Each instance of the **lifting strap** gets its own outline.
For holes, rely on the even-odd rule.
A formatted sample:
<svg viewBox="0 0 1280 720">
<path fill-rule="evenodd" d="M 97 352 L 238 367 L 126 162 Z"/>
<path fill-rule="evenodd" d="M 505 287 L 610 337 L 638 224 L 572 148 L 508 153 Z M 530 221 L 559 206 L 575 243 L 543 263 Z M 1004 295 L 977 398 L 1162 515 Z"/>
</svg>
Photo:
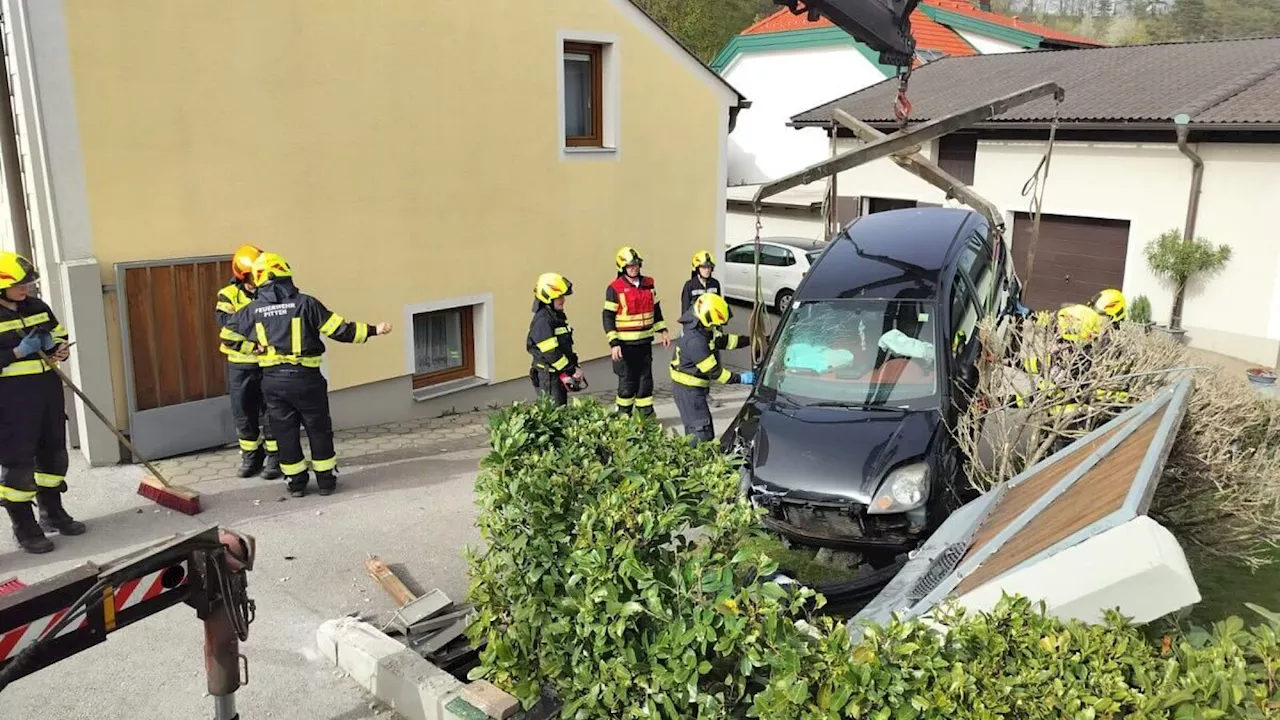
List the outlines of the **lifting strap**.
<svg viewBox="0 0 1280 720">
<path fill-rule="evenodd" d="M 749 318 L 748 333 L 750 340 L 752 363 L 753 369 L 761 363 L 764 357 L 766 350 L 768 331 L 766 327 L 766 313 L 760 274 L 762 218 L 762 208 L 758 204 L 755 210 L 754 268 L 754 299 L 752 311 Z"/>
<path fill-rule="evenodd" d="M 1038 245 L 1044 192 L 1049 174 L 1052 154 L 1055 144 L 1063 96 L 1059 95 L 1055 98 L 1054 112 L 1051 123 L 1047 148 L 1038 165 L 1023 187 L 1021 193 L 1025 197 L 1030 196 L 1030 209 L 1033 215 L 1031 237 L 1028 249 L 1026 269 L 1026 276 L 1023 280 L 1023 291 L 1024 297 L 1032 279 L 1035 256 Z"/>
</svg>

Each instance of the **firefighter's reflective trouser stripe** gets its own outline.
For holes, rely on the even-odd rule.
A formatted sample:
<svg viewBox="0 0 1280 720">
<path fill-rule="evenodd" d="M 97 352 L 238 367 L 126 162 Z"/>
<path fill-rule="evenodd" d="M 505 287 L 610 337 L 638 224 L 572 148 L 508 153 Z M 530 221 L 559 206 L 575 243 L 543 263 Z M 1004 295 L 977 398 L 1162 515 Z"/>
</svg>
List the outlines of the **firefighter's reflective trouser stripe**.
<svg viewBox="0 0 1280 720">
<path fill-rule="evenodd" d="M 237 434 L 241 451 L 248 453 L 257 451 L 265 446 L 266 452 L 273 454 L 278 451 L 278 446 L 270 427 L 262 391 L 262 370 L 256 362 L 252 365 L 234 362 L 227 363 L 225 372 Z"/>
<path fill-rule="evenodd" d="M 621 345 L 622 359 L 613 365 L 618 378 L 616 401 L 618 412 L 631 413 L 634 408 L 643 414 L 650 415 L 654 413 L 653 404 L 652 347 L 650 343 Z"/>
<path fill-rule="evenodd" d="M 714 425 L 708 401 L 709 391 L 706 387 L 692 387 L 680 384 L 673 384 L 672 388 L 673 398 L 677 407 L 685 433 L 691 443 L 710 441 L 715 439 Z"/>
<path fill-rule="evenodd" d="M 47 489 L 65 491 L 65 477 L 68 466 L 65 423 L 64 393 L 61 381 L 54 372 L 43 372 L 0 379 L 0 504 L 32 502 L 38 490 Z"/>
<path fill-rule="evenodd" d="M 266 399 L 269 421 L 278 443 L 281 472 L 287 477 L 291 489 L 301 489 L 308 482 L 308 467 L 316 472 L 318 485 L 331 488 L 336 481 L 334 474 L 337 464 L 329 406 L 327 381 L 318 369 L 281 365 L 264 369 L 262 381 L 263 393 Z M 301 432 L 306 430 L 311 452 L 311 462 L 307 461 L 302 451 Z"/>
</svg>

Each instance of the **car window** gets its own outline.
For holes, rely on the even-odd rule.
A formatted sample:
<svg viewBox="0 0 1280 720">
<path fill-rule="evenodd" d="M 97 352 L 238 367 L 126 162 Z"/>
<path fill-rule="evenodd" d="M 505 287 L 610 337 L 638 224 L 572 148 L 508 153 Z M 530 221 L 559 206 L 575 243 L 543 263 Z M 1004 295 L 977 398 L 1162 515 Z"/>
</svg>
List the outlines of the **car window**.
<svg viewBox="0 0 1280 720">
<path fill-rule="evenodd" d="M 978 312 L 970 286 L 959 275 L 952 284 L 951 301 L 951 321 L 950 334 L 953 355 L 961 355 L 975 335 L 975 331 L 979 318 Z"/>
<path fill-rule="evenodd" d="M 967 277 L 978 292 L 978 303 L 984 314 L 992 314 L 994 310 L 994 293 L 996 274 L 989 249 L 986 242 L 985 225 L 970 236 L 958 260 L 957 272 Z"/>
<path fill-rule="evenodd" d="M 791 250 L 783 247 L 772 245 L 762 245 L 761 252 L 761 264 L 766 266 L 783 267 L 795 264 L 795 259 Z"/>
<path fill-rule="evenodd" d="M 806 302 L 794 307 L 778 332 L 761 380 L 762 386 L 799 405 L 829 404 L 861 406 L 865 405 L 919 408 L 936 406 L 938 384 L 936 359 L 937 331 L 933 301 L 910 299 L 858 299 Z"/>
<path fill-rule="evenodd" d="M 754 244 L 745 244 L 730 249 L 726 254 L 725 262 L 730 263 L 739 263 L 752 264 L 754 261 Z"/>
<path fill-rule="evenodd" d="M 810 265 L 815 264 L 822 253 L 822 249 L 818 250 L 814 250 L 806 252 L 806 257 Z"/>
</svg>

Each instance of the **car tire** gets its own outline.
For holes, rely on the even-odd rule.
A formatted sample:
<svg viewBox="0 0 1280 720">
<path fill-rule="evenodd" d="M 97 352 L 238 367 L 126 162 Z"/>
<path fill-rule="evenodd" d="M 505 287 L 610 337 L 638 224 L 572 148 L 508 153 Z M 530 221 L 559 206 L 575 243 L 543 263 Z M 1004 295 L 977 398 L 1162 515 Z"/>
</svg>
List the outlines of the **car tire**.
<svg viewBox="0 0 1280 720">
<path fill-rule="evenodd" d="M 789 289 L 782 289 L 775 298 L 775 303 L 774 310 L 780 315 L 784 314 L 787 307 L 791 304 L 794 297 L 794 291 Z"/>
</svg>

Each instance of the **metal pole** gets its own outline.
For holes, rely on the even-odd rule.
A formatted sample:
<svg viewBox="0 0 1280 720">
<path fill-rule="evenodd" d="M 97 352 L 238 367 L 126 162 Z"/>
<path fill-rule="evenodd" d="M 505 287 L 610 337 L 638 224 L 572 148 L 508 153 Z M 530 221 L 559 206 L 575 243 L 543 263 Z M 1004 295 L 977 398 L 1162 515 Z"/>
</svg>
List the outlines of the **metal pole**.
<svg viewBox="0 0 1280 720">
<path fill-rule="evenodd" d="M 983 105 L 924 123 L 914 130 L 894 132 L 877 141 L 852 150 L 761 186 L 752 200 L 757 210 L 764 199 L 785 191 L 888 156 L 966 128 L 1028 102 L 1051 95 L 1061 97 L 1064 91 L 1057 83 L 1046 82 L 1005 96 Z"/>
<path fill-rule="evenodd" d="M 214 604 L 204 621 L 205 637 L 205 659 L 208 693 L 214 697 L 215 707 L 215 720 L 237 720 L 238 716 L 235 707 L 235 692 L 241 687 L 239 642 L 224 598 Z"/>
</svg>

